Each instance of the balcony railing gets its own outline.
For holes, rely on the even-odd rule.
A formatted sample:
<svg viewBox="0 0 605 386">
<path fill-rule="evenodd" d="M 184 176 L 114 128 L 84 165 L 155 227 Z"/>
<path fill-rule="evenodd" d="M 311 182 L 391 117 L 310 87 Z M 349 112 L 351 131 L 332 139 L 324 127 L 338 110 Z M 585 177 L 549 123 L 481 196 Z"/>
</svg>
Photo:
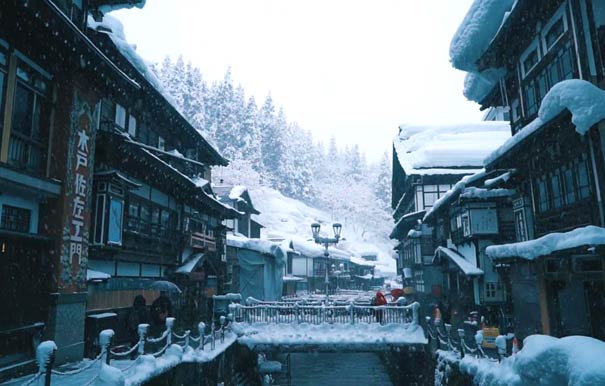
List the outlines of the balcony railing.
<svg viewBox="0 0 605 386">
<path fill-rule="evenodd" d="M 181 234 L 178 230 L 166 227 L 159 224 L 143 221 L 137 218 L 127 217 L 125 222 L 124 231 L 128 235 L 146 238 L 148 239 L 157 241 L 164 244 L 176 244 L 180 238 L 181 240 Z"/>
<path fill-rule="evenodd" d="M 45 170 L 46 147 L 42 144 L 30 139 L 26 139 L 17 133 L 11 133 L 9 144 L 8 163 L 20 169 L 26 170 L 38 174 L 43 174 Z"/>
<path fill-rule="evenodd" d="M 196 248 L 205 248 L 209 251 L 216 251 L 216 240 L 213 236 L 202 233 L 198 233 L 194 232 L 189 235 L 189 246 Z"/>
</svg>

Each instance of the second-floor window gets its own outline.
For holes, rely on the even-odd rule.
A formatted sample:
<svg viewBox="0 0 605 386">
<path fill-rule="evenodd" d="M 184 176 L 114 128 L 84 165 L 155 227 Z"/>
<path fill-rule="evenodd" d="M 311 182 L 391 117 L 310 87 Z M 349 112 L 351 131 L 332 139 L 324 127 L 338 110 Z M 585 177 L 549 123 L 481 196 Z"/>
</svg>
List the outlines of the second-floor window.
<svg viewBox="0 0 605 386">
<path fill-rule="evenodd" d="M 43 174 L 46 167 L 46 156 L 48 141 L 50 109 L 48 98 L 50 91 L 49 79 L 34 68 L 20 59 L 17 64 L 16 75 L 16 81 L 13 100 L 12 123 L 9 147 L 8 162 L 16 167 L 28 170 L 38 174 Z"/>
<path fill-rule="evenodd" d="M 535 185 L 536 203 L 538 212 L 545 212 L 567 206 L 590 197 L 592 191 L 587 158 L 585 154 L 571 162 L 553 170 L 537 179 Z"/>
<path fill-rule="evenodd" d="M 4 204 L 1 207 L 0 228 L 6 230 L 14 232 L 29 233 L 30 229 L 31 214 L 31 210 Z"/>
</svg>

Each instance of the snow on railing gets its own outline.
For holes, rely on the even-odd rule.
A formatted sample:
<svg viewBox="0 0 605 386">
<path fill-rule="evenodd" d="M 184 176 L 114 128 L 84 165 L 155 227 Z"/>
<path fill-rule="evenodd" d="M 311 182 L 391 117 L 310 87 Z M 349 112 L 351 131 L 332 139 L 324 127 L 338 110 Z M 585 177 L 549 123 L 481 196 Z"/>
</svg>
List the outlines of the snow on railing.
<svg viewBox="0 0 605 386">
<path fill-rule="evenodd" d="M 437 342 L 438 349 L 454 352 L 462 357 L 468 354 L 482 358 L 487 357 L 482 347 L 483 339 L 483 330 L 478 330 L 474 337 L 474 347 L 472 347 L 465 341 L 466 334 L 464 329 L 460 328 L 456 330 L 457 338 L 452 336 L 452 324 L 442 323 L 440 319 L 431 319 L 429 316 L 425 317 L 426 325 L 426 330 L 431 340 Z"/>
<path fill-rule="evenodd" d="M 51 386 L 51 381 L 59 379 L 57 384 L 64 384 L 70 376 L 78 375 L 90 370 L 97 363 L 101 364 L 92 375 L 91 379 L 82 385 L 87 386 L 93 384 L 110 365 L 112 358 L 119 359 L 132 359 L 132 363 L 125 367 L 110 370 L 125 373 L 138 363 L 140 359 L 147 355 L 157 358 L 165 354 L 170 347 L 177 346 L 176 350 L 182 352 L 186 350 L 204 351 L 205 345 L 210 341 L 210 351 L 215 350 L 217 339 L 224 343 L 226 331 L 230 331 L 233 318 L 231 314 L 226 317 L 221 315 L 218 329 L 212 323 L 210 334 L 205 335 L 206 325 L 202 321 L 198 325 L 198 337 L 191 336 L 191 331 L 187 330 L 181 335 L 174 332 L 175 318 L 170 317 L 166 319 L 165 329 L 161 335 L 156 338 L 148 337 L 149 324 L 139 324 L 137 330 L 139 338 L 137 343 L 125 351 L 114 351 L 111 347 L 115 332 L 110 329 L 104 330 L 99 333 L 99 344 L 101 348 L 100 354 L 85 365 L 74 370 L 60 371 L 52 369 L 57 348 L 56 344 L 52 341 L 41 342 L 36 349 L 36 356 L 38 367 L 38 372 L 20 386 L 40 385 Z M 124 377 L 114 377 L 115 383 L 111 386 L 124 386 Z M 158 344 L 162 347 L 157 349 Z"/>
<path fill-rule="evenodd" d="M 301 323 L 316 324 L 329 323 L 333 324 L 356 323 L 376 323 L 387 324 L 392 323 L 418 325 L 418 311 L 421 305 L 416 302 L 406 306 L 396 305 L 373 306 L 350 303 L 346 305 L 332 304 L 314 304 L 274 302 L 276 303 L 264 302 L 260 304 L 244 305 L 232 303 L 229 308 L 234 317 L 234 322 L 249 323 Z"/>
</svg>

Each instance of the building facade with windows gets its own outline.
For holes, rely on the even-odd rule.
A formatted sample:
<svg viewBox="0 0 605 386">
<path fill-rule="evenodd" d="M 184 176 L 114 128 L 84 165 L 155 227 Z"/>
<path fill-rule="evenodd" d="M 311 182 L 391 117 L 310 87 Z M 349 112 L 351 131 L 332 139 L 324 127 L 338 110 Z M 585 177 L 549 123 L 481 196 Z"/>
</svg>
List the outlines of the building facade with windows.
<svg viewBox="0 0 605 386">
<path fill-rule="evenodd" d="M 394 141 L 392 191 L 392 206 L 395 225 L 390 236 L 399 242 L 396 248 L 398 255 L 397 268 L 403 279 L 404 286 L 413 287 L 420 296 L 431 296 L 439 299 L 443 294 L 443 278 L 441 269 L 433 264 L 435 250 L 440 244 L 432 226 L 421 223 L 425 215 L 462 177 L 473 174 L 482 169 L 482 158 L 499 145 L 508 137 L 510 128 L 507 122 L 496 121 L 461 125 L 427 126 L 402 126 Z"/>
<path fill-rule="evenodd" d="M 510 108 L 513 139 L 488 157 L 485 162 L 487 170 L 516 170 L 500 187 L 515 190 L 512 206 L 515 223 L 515 241 L 519 243 L 547 238 L 557 233 L 569 238 L 573 231 L 591 226 L 604 227 L 603 209 L 604 167 L 603 150 L 605 127 L 603 122 L 597 123 L 584 134 L 579 134 L 572 120 L 572 111 L 565 108 L 545 118 L 545 111 L 540 110 L 543 101 L 553 86 L 566 87 L 571 79 L 579 79 L 591 84 L 592 90 L 603 90 L 605 69 L 604 52 L 605 3 L 601 0 L 568 0 L 564 1 L 518 1 L 489 45 L 475 63 L 480 71 L 496 68 L 504 69 L 504 74 L 481 104 L 485 107 L 501 106 Z M 602 295 L 605 290 L 602 246 L 585 240 L 585 245 L 567 244 L 569 248 L 549 250 L 530 258 L 502 252 L 502 248 L 488 249 L 511 285 L 515 329 L 520 338 L 536 332 L 560 336 L 579 334 L 603 338 L 605 303 Z"/>
<path fill-rule="evenodd" d="M 211 166 L 227 163 L 161 94 L 153 83 L 120 52 L 110 37 L 111 29 L 97 30 L 87 27 L 87 15 L 92 14 L 101 22 L 103 5 L 119 6 L 119 1 L 61 1 L 41 0 L 30 2 L 10 0 L 0 5 L 0 253 L 3 262 L 0 271 L 0 285 L 6 303 L 0 325 L 0 380 L 35 367 L 33 352 L 36 342 L 52 338 L 58 345 L 56 364 L 81 359 L 84 351 L 85 321 L 87 314 L 131 307 L 134 296 L 141 292 L 151 300 L 160 293 L 148 285 L 158 279 L 172 279 L 179 268 L 201 253 L 215 263 L 216 275 L 196 266 L 201 288 L 219 290 L 225 267 L 220 265 L 225 235 L 221 220 L 238 214 L 217 200 L 209 185 Z M 128 2 L 140 7 L 145 2 Z"/>
</svg>

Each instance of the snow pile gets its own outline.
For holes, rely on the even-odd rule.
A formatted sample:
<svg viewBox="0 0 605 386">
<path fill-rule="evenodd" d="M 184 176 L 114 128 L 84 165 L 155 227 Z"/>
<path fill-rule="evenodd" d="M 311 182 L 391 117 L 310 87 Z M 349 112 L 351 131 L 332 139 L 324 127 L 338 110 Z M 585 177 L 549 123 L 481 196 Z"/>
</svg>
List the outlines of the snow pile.
<svg viewBox="0 0 605 386">
<path fill-rule="evenodd" d="M 107 5 L 101 5 L 97 8 L 104 14 L 114 11 L 124 9 L 130 9 L 134 7 L 141 9 L 145 6 L 147 0 L 131 0 L 123 3 L 119 3 Z"/>
<path fill-rule="evenodd" d="M 176 108 L 176 103 L 174 99 L 163 87 L 160 81 L 152 70 L 150 65 L 136 52 L 136 46 L 127 42 L 122 21 L 111 15 L 104 15 L 102 22 L 96 22 L 90 14 L 87 19 L 88 27 L 99 32 L 106 32 L 119 51 L 143 76 L 153 87 L 161 93 L 164 98 Z"/>
<path fill-rule="evenodd" d="M 92 385 L 99 386 L 124 386 L 126 383 L 124 374 L 118 369 L 108 365 L 103 362 L 100 370 L 98 379 Z"/>
<path fill-rule="evenodd" d="M 227 234 L 227 245 L 232 247 L 252 250 L 275 257 L 276 261 L 280 264 L 286 263 L 287 253 L 282 247 L 281 244 L 262 239 L 251 239 L 246 237 L 236 236 L 232 234 Z"/>
<path fill-rule="evenodd" d="M 460 195 L 461 198 L 470 199 L 479 199 L 484 200 L 492 198 L 497 198 L 508 197 L 513 196 L 517 192 L 513 189 L 489 189 L 473 187 L 469 187 L 464 189 L 464 190 Z"/>
<path fill-rule="evenodd" d="M 239 335 L 238 342 L 247 346 L 252 349 L 258 345 L 312 346 L 327 346 L 337 348 L 384 348 L 395 345 L 418 344 L 427 344 L 423 329 L 419 326 L 412 326 L 401 324 L 391 324 L 381 325 L 377 323 L 335 324 L 323 324 L 315 325 L 304 323 L 297 324 L 287 323 L 280 324 L 262 323 L 235 323 L 233 329 Z"/>
<path fill-rule="evenodd" d="M 583 136 L 592 126 L 605 119 L 605 92 L 588 81 L 576 79 L 562 81 L 553 86 L 543 99 L 536 119 L 523 128 L 515 135 L 507 140 L 504 144 L 489 155 L 485 160 L 485 164 L 489 165 L 508 152 L 548 122 L 567 109 L 572 113 L 572 122 L 576 127 L 576 131 Z"/>
<path fill-rule="evenodd" d="M 463 94 L 468 100 L 480 103 L 485 98 L 498 82 L 505 74 L 505 69 L 489 69 L 482 72 L 470 72 L 465 76 Z"/>
<path fill-rule="evenodd" d="M 324 249 L 312 241 L 311 224 L 317 222 L 322 224 L 322 234 L 329 237 L 333 237 L 331 224 L 335 222 L 330 214 L 307 205 L 301 201 L 287 197 L 272 188 L 260 187 L 248 190 L 255 207 L 262 213 L 256 217 L 266 227 L 263 231 L 269 239 L 290 240 L 295 244 L 295 249 L 302 253 L 308 252 L 307 256 L 323 256 Z M 351 255 L 359 256 L 370 248 L 376 252 L 378 259 L 376 263 L 377 268 L 386 272 L 395 272 L 395 262 L 392 258 L 392 243 L 385 234 L 384 238 L 377 237 L 367 240 L 360 232 L 356 232 L 354 224 L 344 222 L 342 234 L 346 239 L 341 241 L 336 248 L 332 247 L 329 250 L 332 255 L 348 259 Z"/>
<path fill-rule="evenodd" d="M 490 246 L 486 248 L 486 254 L 494 260 L 508 258 L 519 257 L 528 260 L 533 260 L 542 256 L 548 255 L 554 252 L 584 246 L 602 245 L 605 244 L 605 228 L 594 226 L 587 226 L 564 233 L 551 233 L 534 240 L 525 241 L 516 243 Z"/>
<path fill-rule="evenodd" d="M 475 384 L 482 386 L 587 386 L 605 385 L 605 363 L 602 359 L 605 355 L 605 343 L 589 337 L 577 336 L 571 336 L 558 339 L 553 337 L 541 335 L 534 335 L 524 339 L 524 347 L 517 355 L 507 358 L 499 364 L 487 359 L 478 359 L 471 356 L 465 356 L 460 362 L 460 371 L 473 376 Z"/>
<path fill-rule="evenodd" d="M 510 126 L 508 122 L 489 121 L 464 124 L 433 126 L 419 126 L 401 125 L 399 134 L 394 141 L 394 147 L 400 164 L 407 175 L 446 174 L 472 174 L 482 167 L 484 158 L 504 142 L 510 135 Z"/>
<path fill-rule="evenodd" d="M 485 51 L 499 30 L 505 16 L 513 7 L 515 0 L 475 0 L 458 29 L 453 38 L 450 45 L 450 58 L 453 66 L 460 70 L 469 72 L 476 71 L 477 67 L 476 63 L 481 56 Z"/>
<path fill-rule="evenodd" d="M 111 278 L 111 275 L 110 275 L 106 273 L 90 269 L 87 269 L 87 281 L 95 281 L 106 280 Z"/>
</svg>

